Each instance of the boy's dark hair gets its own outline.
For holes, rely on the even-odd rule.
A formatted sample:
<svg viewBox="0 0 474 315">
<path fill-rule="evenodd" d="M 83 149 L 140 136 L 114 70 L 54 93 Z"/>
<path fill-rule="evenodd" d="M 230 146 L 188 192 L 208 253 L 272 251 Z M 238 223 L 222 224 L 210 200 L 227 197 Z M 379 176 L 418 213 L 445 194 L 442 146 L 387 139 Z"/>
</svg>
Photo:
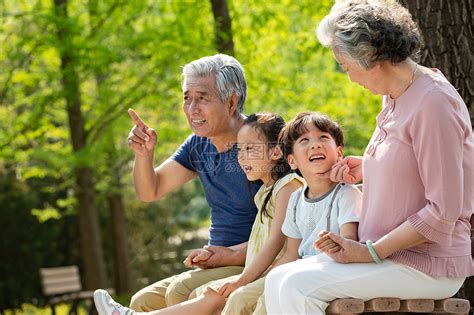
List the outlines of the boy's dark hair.
<svg viewBox="0 0 474 315">
<path fill-rule="evenodd" d="M 247 125 L 253 127 L 261 135 L 265 137 L 266 144 L 268 145 L 267 150 L 279 145 L 283 153 L 285 148 L 281 147 L 278 141 L 279 135 L 285 124 L 285 120 L 280 116 L 272 113 L 264 112 L 260 113 L 255 113 L 248 116 L 245 120 L 243 125 Z M 271 172 L 272 178 L 276 181 L 291 172 L 291 168 L 287 162 L 286 156 L 283 155 L 273 167 Z M 266 207 L 272 195 L 274 186 L 274 184 L 266 196 L 262 206 L 260 219 L 263 224 L 263 215 L 271 218 L 271 217 L 266 209 Z"/>
<path fill-rule="evenodd" d="M 293 154 L 293 147 L 297 139 L 309 130 L 308 126 L 312 125 L 322 131 L 330 134 L 334 140 L 337 146 L 344 147 L 344 138 L 342 129 L 337 123 L 325 115 L 317 112 L 302 112 L 292 119 L 282 130 L 279 137 L 279 141 L 284 149 L 284 157 L 287 158 L 289 154 Z M 295 170 L 298 175 L 302 176 L 299 170 Z"/>
</svg>

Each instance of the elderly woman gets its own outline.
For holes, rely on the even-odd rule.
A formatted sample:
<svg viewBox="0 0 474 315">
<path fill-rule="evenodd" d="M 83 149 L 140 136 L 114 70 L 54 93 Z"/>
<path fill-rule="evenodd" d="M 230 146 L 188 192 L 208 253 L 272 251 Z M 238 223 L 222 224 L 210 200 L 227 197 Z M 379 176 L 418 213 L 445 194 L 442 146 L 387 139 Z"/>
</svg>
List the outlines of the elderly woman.
<svg viewBox="0 0 474 315">
<path fill-rule="evenodd" d="M 422 298 L 442 299 L 451 296 L 458 291 L 466 277 L 474 274 L 470 246 L 470 220 L 474 207 L 474 142 L 469 114 L 463 101 L 455 89 L 438 69 L 427 68 L 415 62 L 420 46 L 420 33 L 407 10 L 395 1 L 352 0 L 336 3 L 329 14 L 320 23 L 317 32 L 320 43 L 331 48 L 337 61 L 352 81 L 361 85 L 375 94 L 383 94 L 383 107 L 376 119 L 377 126 L 362 157 L 346 157 L 326 173 L 334 181 L 356 183 L 362 180 L 364 193 L 362 214 L 359 227 L 359 242 L 351 241 L 330 233 L 322 233 L 314 245 L 326 254 L 284 265 L 271 271 L 265 283 L 265 297 L 268 314 L 323 314 L 330 300 L 349 297 L 367 300 L 377 297 Z"/>
</svg>

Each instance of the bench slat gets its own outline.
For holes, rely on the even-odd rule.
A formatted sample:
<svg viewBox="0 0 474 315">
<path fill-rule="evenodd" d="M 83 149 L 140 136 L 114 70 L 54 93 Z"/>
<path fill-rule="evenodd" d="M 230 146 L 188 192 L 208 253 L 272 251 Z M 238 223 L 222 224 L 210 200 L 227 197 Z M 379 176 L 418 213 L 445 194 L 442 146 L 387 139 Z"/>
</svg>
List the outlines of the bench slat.
<svg viewBox="0 0 474 315">
<path fill-rule="evenodd" d="M 365 305 L 364 312 L 388 312 L 395 311 L 399 310 L 400 306 L 400 299 L 398 298 L 376 298 L 365 302 Z"/>
<path fill-rule="evenodd" d="M 79 274 L 79 271 L 77 266 L 67 266 L 63 267 L 43 268 L 40 269 L 40 273 L 42 277 L 60 276 L 62 275 Z"/>
<path fill-rule="evenodd" d="M 364 310 L 364 301 L 361 299 L 354 299 L 348 298 L 346 299 L 337 299 L 331 302 L 328 308 L 326 309 L 326 313 L 362 313 Z"/>
<path fill-rule="evenodd" d="M 428 299 L 411 299 L 409 300 L 402 300 L 401 303 L 400 307 L 400 311 L 405 312 L 413 312 L 417 313 L 419 312 L 424 313 L 429 312 L 433 312 L 434 308 L 434 300 Z"/>
<path fill-rule="evenodd" d="M 53 286 L 59 283 L 80 283 L 80 277 L 77 275 L 65 275 L 67 276 L 55 277 L 50 277 L 46 278 L 46 277 L 42 279 L 42 284 L 45 286 L 53 285 Z"/>
<path fill-rule="evenodd" d="M 80 284 L 76 283 L 69 283 L 64 284 L 59 284 L 52 286 L 44 287 L 42 292 L 46 295 L 53 295 L 67 293 L 76 292 L 81 290 L 81 288 Z"/>
<path fill-rule="evenodd" d="M 468 313 L 470 308 L 470 304 L 467 300 L 455 298 L 451 298 L 447 299 L 439 300 L 435 301 L 434 311 L 439 313 L 443 312 L 448 313 Z"/>
</svg>

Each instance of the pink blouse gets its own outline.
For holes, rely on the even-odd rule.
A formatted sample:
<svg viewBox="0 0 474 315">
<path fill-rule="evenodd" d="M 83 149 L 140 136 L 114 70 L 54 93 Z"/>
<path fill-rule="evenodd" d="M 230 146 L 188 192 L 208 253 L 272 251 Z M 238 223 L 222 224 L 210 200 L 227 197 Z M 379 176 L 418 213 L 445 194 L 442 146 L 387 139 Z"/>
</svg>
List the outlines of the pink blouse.
<svg viewBox="0 0 474 315">
<path fill-rule="evenodd" d="M 418 232 L 430 241 L 424 244 L 395 252 L 389 259 L 409 266 L 432 276 L 466 277 L 474 274 L 470 242 L 470 225 L 469 221 L 474 209 L 474 140 L 469 114 L 465 104 L 458 93 L 439 70 L 433 69 L 433 73 L 421 75 L 397 100 L 384 95 L 382 112 L 377 116 L 377 126 L 363 157 L 363 209 L 359 227 L 359 237 L 362 242 L 369 240 L 376 241 L 404 222 L 408 220 Z"/>
</svg>

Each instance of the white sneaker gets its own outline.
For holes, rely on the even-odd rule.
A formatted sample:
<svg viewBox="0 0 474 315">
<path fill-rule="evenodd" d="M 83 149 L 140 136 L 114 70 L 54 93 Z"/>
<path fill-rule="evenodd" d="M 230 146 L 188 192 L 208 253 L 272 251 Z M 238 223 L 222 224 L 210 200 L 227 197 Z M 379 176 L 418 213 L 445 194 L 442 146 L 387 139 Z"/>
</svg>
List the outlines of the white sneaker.
<svg viewBox="0 0 474 315">
<path fill-rule="evenodd" d="M 135 315 L 136 313 L 135 311 L 127 307 L 125 307 L 114 301 L 107 291 L 99 289 L 95 291 L 93 296 L 95 304 L 97 310 L 99 315 Z"/>
</svg>

